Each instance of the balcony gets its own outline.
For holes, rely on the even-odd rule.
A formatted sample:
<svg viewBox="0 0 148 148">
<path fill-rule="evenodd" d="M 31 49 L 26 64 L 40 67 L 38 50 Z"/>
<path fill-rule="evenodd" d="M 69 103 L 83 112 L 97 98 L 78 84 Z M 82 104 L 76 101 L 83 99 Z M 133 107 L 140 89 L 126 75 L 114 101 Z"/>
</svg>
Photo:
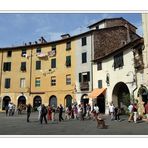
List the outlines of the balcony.
<svg viewBox="0 0 148 148">
<path fill-rule="evenodd" d="M 89 89 L 89 82 L 81 82 L 80 85 L 80 90 L 83 91 L 88 91 Z"/>
</svg>

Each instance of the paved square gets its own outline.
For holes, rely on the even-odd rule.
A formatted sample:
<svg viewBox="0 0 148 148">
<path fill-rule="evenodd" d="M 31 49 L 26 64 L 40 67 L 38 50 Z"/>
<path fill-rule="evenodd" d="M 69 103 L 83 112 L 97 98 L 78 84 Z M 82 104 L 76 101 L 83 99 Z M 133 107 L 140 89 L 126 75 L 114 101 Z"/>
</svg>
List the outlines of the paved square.
<svg viewBox="0 0 148 148">
<path fill-rule="evenodd" d="M 110 121 L 110 120 L 109 116 L 106 116 L 106 124 L 109 125 L 108 129 L 101 129 L 96 127 L 96 121 L 88 120 L 81 121 L 77 120 L 73 120 L 61 122 L 59 123 L 55 122 L 55 123 L 48 122 L 48 124 L 43 123 L 42 125 L 37 121 L 38 113 L 34 111 L 31 115 L 29 124 L 26 121 L 26 112 L 21 115 L 16 115 L 12 117 L 11 116 L 6 117 L 4 113 L 0 113 L 0 135 L 148 135 L 148 124 L 145 122 L 140 122 L 136 124 L 134 123 L 128 123 L 127 120 L 127 116 L 121 116 L 122 121 L 121 122 L 117 121 Z"/>
</svg>

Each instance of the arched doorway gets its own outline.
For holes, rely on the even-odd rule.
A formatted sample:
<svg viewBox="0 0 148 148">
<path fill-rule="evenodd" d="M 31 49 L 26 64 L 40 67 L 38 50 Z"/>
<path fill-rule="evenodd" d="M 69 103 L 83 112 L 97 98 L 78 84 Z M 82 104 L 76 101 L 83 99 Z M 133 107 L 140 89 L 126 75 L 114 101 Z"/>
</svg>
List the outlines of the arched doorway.
<svg viewBox="0 0 148 148">
<path fill-rule="evenodd" d="M 5 96 L 3 99 L 2 108 L 2 110 L 5 110 L 6 106 L 8 106 L 8 105 L 11 100 L 9 96 Z"/>
<path fill-rule="evenodd" d="M 115 106 L 121 107 L 126 106 L 128 106 L 130 103 L 130 95 L 129 90 L 126 84 L 122 82 L 118 82 L 120 83 L 117 83 L 114 87 L 112 95 L 112 100 Z"/>
<path fill-rule="evenodd" d="M 49 105 L 52 106 L 57 107 L 57 100 L 56 96 L 51 96 L 49 99 Z"/>
<path fill-rule="evenodd" d="M 72 105 L 72 96 L 71 95 L 67 95 L 65 98 L 65 106 L 68 107 Z"/>
<path fill-rule="evenodd" d="M 143 102 L 146 104 L 148 100 L 148 91 L 146 87 L 142 85 L 141 86 L 138 91 L 138 97 L 141 96 Z"/>
<path fill-rule="evenodd" d="M 105 97 L 102 93 L 101 95 L 97 96 L 97 105 L 99 108 L 99 112 L 101 113 L 105 113 Z"/>
<path fill-rule="evenodd" d="M 18 99 L 18 107 L 20 104 L 25 105 L 26 105 L 26 100 L 25 96 L 20 96 Z"/>
<path fill-rule="evenodd" d="M 42 104 L 42 100 L 40 96 L 35 96 L 33 100 L 33 108 L 37 108 L 38 107 Z"/>
</svg>

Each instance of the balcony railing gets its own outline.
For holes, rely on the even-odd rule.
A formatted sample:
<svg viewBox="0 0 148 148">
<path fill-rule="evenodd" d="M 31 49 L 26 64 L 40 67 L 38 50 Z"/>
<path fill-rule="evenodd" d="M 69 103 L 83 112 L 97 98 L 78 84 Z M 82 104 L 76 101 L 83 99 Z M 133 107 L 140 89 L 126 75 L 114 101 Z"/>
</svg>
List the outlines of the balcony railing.
<svg viewBox="0 0 148 148">
<path fill-rule="evenodd" d="M 80 90 L 83 91 L 88 91 L 89 89 L 89 82 L 81 82 L 80 85 Z"/>
</svg>

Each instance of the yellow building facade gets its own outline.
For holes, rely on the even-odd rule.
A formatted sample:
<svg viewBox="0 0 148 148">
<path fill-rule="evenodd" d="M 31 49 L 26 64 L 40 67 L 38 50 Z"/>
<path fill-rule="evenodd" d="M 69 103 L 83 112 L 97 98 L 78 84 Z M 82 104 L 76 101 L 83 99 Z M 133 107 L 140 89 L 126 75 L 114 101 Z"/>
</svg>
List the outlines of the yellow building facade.
<svg viewBox="0 0 148 148">
<path fill-rule="evenodd" d="M 30 45 L 22 46 L 18 47 L 6 48 L 1 49 L 0 54 L 0 63 L 1 67 L 0 71 L 1 75 L 0 78 L 1 88 L 0 92 L 1 96 L 1 100 L 0 104 L 1 110 L 4 110 L 6 105 L 11 101 L 13 103 L 17 106 L 20 104 L 26 104 L 31 103 L 32 107 L 36 107 L 41 103 L 46 105 L 50 104 L 56 107 L 61 103 L 64 107 L 74 102 L 75 94 L 74 95 L 75 87 L 75 59 L 76 61 L 75 52 L 75 39 L 71 40 L 70 39 L 65 39 L 54 42 L 48 43 L 41 43 Z"/>
</svg>

